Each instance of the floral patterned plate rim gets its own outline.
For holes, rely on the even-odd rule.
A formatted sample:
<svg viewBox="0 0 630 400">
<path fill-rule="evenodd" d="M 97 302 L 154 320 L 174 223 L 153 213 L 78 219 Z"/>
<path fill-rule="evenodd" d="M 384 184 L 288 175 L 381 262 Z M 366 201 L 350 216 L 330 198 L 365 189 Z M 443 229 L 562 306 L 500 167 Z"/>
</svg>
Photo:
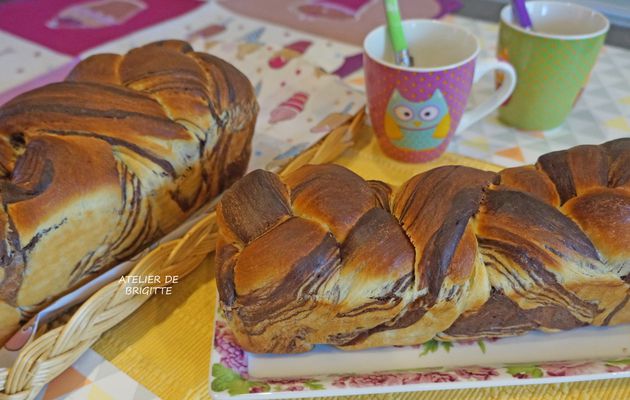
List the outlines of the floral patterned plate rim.
<svg viewBox="0 0 630 400">
<path fill-rule="evenodd" d="M 296 377 L 255 378 L 250 375 L 250 357 L 238 345 L 229 327 L 220 312 L 216 312 L 213 347 L 210 362 L 210 393 L 214 399 L 263 399 L 298 398 L 432 390 L 553 383 L 630 377 L 630 355 L 620 351 L 617 357 L 564 361 L 527 362 L 519 363 L 401 369 L 364 373 L 349 371 L 342 373 L 320 374 Z M 442 357 L 456 353 L 454 349 L 461 347 L 474 348 L 483 357 L 492 343 L 513 340 L 517 345 L 520 338 L 503 339 L 465 343 L 454 343 L 430 341 L 419 346 L 406 346 L 402 350 L 413 353 L 419 358 L 435 355 Z M 382 349 L 383 354 L 400 349 L 393 347 Z M 584 335 L 587 341 L 592 333 L 588 332 Z M 339 352 L 337 357 L 344 357 L 345 353 Z M 286 363 L 291 361 L 281 360 Z"/>
</svg>

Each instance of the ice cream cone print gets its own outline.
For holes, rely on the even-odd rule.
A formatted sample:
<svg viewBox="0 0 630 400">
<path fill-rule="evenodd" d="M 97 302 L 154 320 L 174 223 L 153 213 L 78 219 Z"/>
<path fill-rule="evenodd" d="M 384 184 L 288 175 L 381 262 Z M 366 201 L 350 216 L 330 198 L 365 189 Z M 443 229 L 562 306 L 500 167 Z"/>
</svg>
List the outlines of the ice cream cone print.
<svg viewBox="0 0 630 400">
<path fill-rule="evenodd" d="M 147 9 L 147 5 L 141 0 L 97 0 L 80 3 L 70 6 L 64 9 L 46 23 L 47 27 L 53 29 L 93 29 L 119 25 L 124 23 L 142 11 Z"/>
<path fill-rule="evenodd" d="M 270 112 L 269 124 L 275 124 L 279 122 L 293 119 L 300 113 L 302 112 L 309 97 L 308 93 L 302 92 L 297 92 L 288 99 L 283 102 Z"/>
<path fill-rule="evenodd" d="M 331 74 L 336 75 L 343 79 L 348 76 L 362 68 L 363 64 L 363 53 L 358 53 L 350 56 L 346 56 L 342 65 L 334 71 Z"/>
<path fill-rule="evenodd" d="M 269 66 L 275 69 L 279 69 L 283 67 L 291 60 L 305 53 L 312 44 L 312 42 L 307 40 L 301 40 L 292 43 L 286 46 L 281 50 L 276 53 L 269 61 Z"/>
<path fill-rule="evenodd" d="M 325 117 L 316 125 L 312 128 L 310 130 L 311 133 L 323 133 L 328 132 L 332 130 L 341 125 L 349 119 L 352 115 L 349 113 L 354 103 L 350 103 L 340 112 L 334 112 L 329 114 Z"/>
<path fill-rule="evenodd" d="M 327 76 L 329 75 L 327 71 L 320 67 L 316 67 L 314 70 L 314 74 L 317 79 L 321 78 L 323 76 Z"/>
<path fill-rule="evenodd" d="M 265 30 L 265 27 L 261 27 L 259 28 L 254 30 L 248 33 L 239 39 L 242 41 L 250 43 L 261 43 L 260 39 Z"/>
<path fill-rule="evenodd" d="M 254 52 L 264 46 L 262 43 L 252 43 L 244 42 L 246 43 L 241 43 L 238 45 L 237 52 L 237 57 L 239 60 L 243 60 L 246 56 Z"/>
<path fill-rule="evenodd" d="M 209 41 L 204 41 L 203 47 L 205 51 L 207 51 L 211 49 L 221 42 L 214 40 L 207 40 Z"/>
<path fill-rule="evenodd" d="M 264 46 L 260 39 L 265 30 L 265 27 L 261 27 L 252 31 L 240 38 L 241 43 L 239 43 L 237 50 L 237 58 L 242 61 L 246 56 L 254 52 Z"/>
</svg>

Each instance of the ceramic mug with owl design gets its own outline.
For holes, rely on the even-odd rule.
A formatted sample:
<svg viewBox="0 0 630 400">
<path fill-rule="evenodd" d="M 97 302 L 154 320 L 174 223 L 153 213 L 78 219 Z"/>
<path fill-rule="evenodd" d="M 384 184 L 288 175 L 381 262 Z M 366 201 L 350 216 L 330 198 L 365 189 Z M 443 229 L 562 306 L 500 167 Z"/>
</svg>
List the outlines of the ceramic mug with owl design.
<svg viewBox="0 0 630 400">
<path fill-rule="evenodd" d="M 364 42 L 364 61 L 368 110 L 379 145 L 385 154 L 394 159 L 406 162 L 427 162 L 440 156 L 445 150 L 454 134 L 465 129 L 497 108 L 511 95 L 516 83 L 516 74 L 510 64 L 496 59 L 477 61 L 480 46 L 476 37 L 463 28 L 447 23 L 431 20 L 403 20 L 403 28 L 409 44 L 409 50 L 414 59 L 414 67 L 396 66 L 385 26 L 378 27 L 367 35 Z M 473 84 L 490 70 L 503 72 L 504 83 L 490 98 L 472 110 L 466 111 L 466 106 Z"/>
</svg>

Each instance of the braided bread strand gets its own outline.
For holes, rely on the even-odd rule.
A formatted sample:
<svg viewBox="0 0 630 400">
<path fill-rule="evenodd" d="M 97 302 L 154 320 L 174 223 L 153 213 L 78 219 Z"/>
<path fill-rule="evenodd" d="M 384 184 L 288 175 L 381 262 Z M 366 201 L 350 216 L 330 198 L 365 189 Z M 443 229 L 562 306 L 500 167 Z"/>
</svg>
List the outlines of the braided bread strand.
<svg viewBox="0 0 630 400">
<path fill-rule="evenodd" d="M 259 169 L 247 175 L 226 192 L 218 207 L 217 283 L 221 307 L 240 345 L 247 351 L 263 353 L 296 353 L 310 350 L 314 344 L 331 344 L 343 349 L 359 349 L 377 346 L 418 344 L 434 338 L 451 340 L 516 335 L 532 330 L 559 331 L 586 325 L 614 325 L 630 321 L 630 139 L 621 139 L 598 146 L 582 146 L 542 156 L 535 165 L 507 169 L 495 173 L 459 166 L 445 166 L 414 176 L 397 189 L 378 181 L 367 181 L 338 165 L 307 165 L 283 177 Z"/>
</svg>

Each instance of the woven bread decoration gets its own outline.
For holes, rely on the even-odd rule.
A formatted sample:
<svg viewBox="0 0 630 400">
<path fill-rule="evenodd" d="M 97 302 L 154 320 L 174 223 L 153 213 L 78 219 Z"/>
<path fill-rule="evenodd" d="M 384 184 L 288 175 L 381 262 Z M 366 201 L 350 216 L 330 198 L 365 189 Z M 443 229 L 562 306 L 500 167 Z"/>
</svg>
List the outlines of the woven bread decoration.
<svg viewBox="0 0 630 400">
<path fill-rule="evenodd" d="M 231 65 L 209 54 L 194 52 L 186 42 L 172 40 L 153 43 L 130 51 L 126 55 L 104 54 L 92 56 L 78 64 L 64 82 L 51 84 L 18 96 L 0 109 L 0 297 L 0 343 L 33 311 L 38 309 L 52 298 L 136 253 L 177 226 L 202 205 L 221 192 L 244 174 L 249 160 L 253 130 L 258 109 L 253 89 L 247 78 Z"/>
<path fill-rule="evenodd" d="M 581 146 L 542 156 L 535 165 L 511 168 L 495 173 L 459 166 L 440 167 L 414 176 L 397 189 L 379 181 L 367 181 L 340 165 L 307 165 L 283 177 L 262 170 L 252 171 L 225 193 L 218 207 L 217 282 L 221 309 L 244 350 L 260 353 L 292 353 L 309 351 L 314 344 L 331 344 L 343 349 L 361 349 L 378 346 L 419 344 L 433 338 L 450 340 L 517 335 L 531 330 L 560 331 L 587 325 L 612 325 L 630 322 L 630 138 L 598 145 Z"/>
</svg>

